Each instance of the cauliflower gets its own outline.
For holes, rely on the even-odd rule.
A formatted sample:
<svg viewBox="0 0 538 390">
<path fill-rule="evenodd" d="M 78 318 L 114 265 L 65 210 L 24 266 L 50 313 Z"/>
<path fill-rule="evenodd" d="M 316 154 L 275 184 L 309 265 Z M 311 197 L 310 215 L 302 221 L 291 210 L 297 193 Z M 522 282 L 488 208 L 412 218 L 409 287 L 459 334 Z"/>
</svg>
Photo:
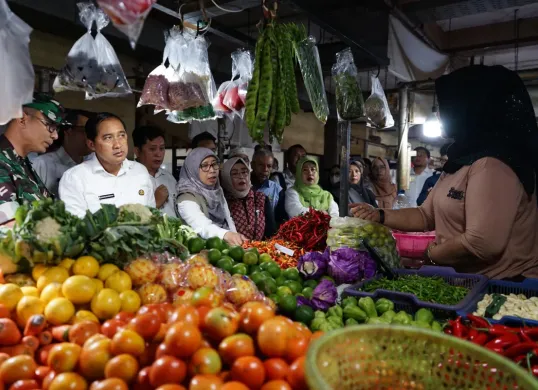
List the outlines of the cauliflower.
<svg viewBox="0 0 538 390">
<path fill-rule="evenodd" d="M 61 235 L 61 225 L 53 218 L 48 216 L 36 222 L 34 232 L 38 241 L 45 242 L 49 242 Z"/>
<path fill-rule="evenodd" d="M 153 216 L 152 212 L 146 206 L 139 204 L 127 204 L 119 207 L 119 220 L 124 221 L 132 221 L 134 220 L 145 224 L 150 222 Z"/>
</svg>

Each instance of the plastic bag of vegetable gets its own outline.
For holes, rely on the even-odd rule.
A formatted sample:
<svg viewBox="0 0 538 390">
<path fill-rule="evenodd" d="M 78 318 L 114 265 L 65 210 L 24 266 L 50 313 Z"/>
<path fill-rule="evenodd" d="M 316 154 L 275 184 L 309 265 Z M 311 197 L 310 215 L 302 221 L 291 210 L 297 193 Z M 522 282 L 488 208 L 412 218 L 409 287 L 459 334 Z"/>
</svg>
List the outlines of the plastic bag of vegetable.
<svg viewBox="0 0 538 390">
<path fill-rule="evenodd" d="M 0 68 L 2 71 L 0 74 L 0 91 L 2 91 L 2 103 L 0 106 L 0 125 L 4 124 L 15 118 L 20 118 L 22 115 L 22 105 L 32 101 L 32 96 L 34 88 L 34 72 L 28 48 L 30 34 L 32 30 L 27 24 L 14 14 L 10 10 L 5 0 L 0 0 L 0 54 Z"/>
<path fill-rule="evenodd" d="M 304 83 L 306 89 L 315 115 L 322 123 L 326 123 L 329 113 L 329 109 L 324 82 L 318 49 L 316 45 L 316 40 L 313 36 L 309 36 L 308 38 L 294 45 L 296 54 L 299 64 Z"/>
<path fill-rule="evenodd" d="M 128 36 L 132 47 L 134 49 L 143 27 L 145 19 L 149 13 L 153 5 L 158 0 L 97 0 L 98 5 L 110 16 L 116 28 Z"/>
<path fill-rule="evenodd" d="M 75 91 L 94 92 L 100 78 L 95 41 L 91 33 L 91 29 L 96 17 L 96 7 L 91 3 L 78 3 L 79 13 L 80 20 L 87 29 L 87 32 L 78 40 L 75 43 L 69 52 L 66 59 L 66 63 L 56 77 L 54 82 L 53 87 L 56 92 L 67 91 L 65 90 Z"/>
<path fill-rule="evenodd" d="M 336 58 L 337 62 L 332 66 L 332 72 L 336 85 L 336 99 L 338 115 L 340 120 L 352 120 L 360 118 L 364 115 L 364 102 L 362 94 L 358 81 L 358 75 L 350 47 L 336 54 Z"/>
<path fill-rule="evenodd" d="M 223 99 L 223 105 L 229 108 L 236 115 L 242 118 L 244 117 L 246 96 L 246 92 L 248 87 L 248 83 L 252 77 L 252 66 L 253 66 L 250 52 L 245 50 L 238 50 L 232 53 L 232 81 L 227 85 Z"/>
<path fill-rule="evenodd" d="M 226 116 L 232 120 L 234 116 L 234 112 L 228 107 L 224 103 L 224 98 L 226 95 L 227 87 L 233 82 L 229 81 L 225 81 L 220 85 L 218 89 L 215 97 L 212 102 L 213 108 L 217 116 L 220 117 Z"/>
<path fill-rule="evenodd" d="M 165 65 L 169 55 L 172 44 L 169 34 L 166 34 L 165 39 L 166 44 L 163 54 L 163 62 L 149 74 L 145 82 L 141 97 L 138 103 L 137 107 L 141 107 L 143 105 L 154 105 L 155 107 L 154 113 L 157 113 L 168 108 L 168 95 L 169 83 L 167 76 L 168 69 Z"/>
<path fill-rule="evenodd" d="M 171 79 L 168 93 L 170 114 L 167 120 L 177 123 L 189 122 L 193 120 L 204 120 L 215 119 L 216 116 L 211 103 L 216 93 L 216 88 L 209 65 L 208 54 L 208 45 L 205 39 L 201 36 L 195 37 L 191 31 L 186 29 L 183 34 L 186 44 L 180 52 L 180 66 L 178 70 L 174 65 L 174 61 L 171 59 L 171 64 L 176 70 L 173 81 Z"/>
<path fill-rule="evenodd" d="M 97 58 L 99 77 L 94 91 L 86 91 L 86 99 L 91 99 L 103 97 L 115 97 L 124 96 L 132 93 L 131 89 L 128 83 L 118 58 L 113 47 L 100 31 L 107 26 L 110 21 L 106 14 L 101 10 L 97 10 L 95 20 L 97 29 L 97 33 L 95 37 L 95 47 Z"/>
<path fill-rule="evenodd" d="M 394 120 L 390 111 L 386 97 L 383 89 L 378 77 L 372 74 L 371 79 L 371 83 L 372 87 L 371 94 L 367 99 L 364 105 L 365 114 L 368 119 L 369 123 L 378 128 L 388 128 L 394 126 Z"/>
<path fill-rule="evenodd" d="M 361 242 L 366 239 L 368 243 L 385 262 L 385 263 L 393 268 L 400 268 L 400 259 L 395 240 L 390 229 L 380 224 L 356 218 L 342 217 L 344 218 L 336 217 L 331 219 L 330 224 L 331 227 L 328 232 L 327 245 L 333 250 L 341 248 L 351 248 L 366 251 Z"/>
</svg>

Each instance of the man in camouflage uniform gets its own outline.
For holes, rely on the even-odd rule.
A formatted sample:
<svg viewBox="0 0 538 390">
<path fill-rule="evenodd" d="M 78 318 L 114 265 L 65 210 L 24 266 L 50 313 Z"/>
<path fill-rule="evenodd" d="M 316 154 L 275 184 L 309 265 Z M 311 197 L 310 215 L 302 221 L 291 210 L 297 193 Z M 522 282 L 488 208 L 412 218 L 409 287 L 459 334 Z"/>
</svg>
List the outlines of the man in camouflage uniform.
<svg viewBox="0 0 538 390">
<path fill-rule="evenodd" d="M 27 157 L 30 152 L 44 153 L 47 149 L 58 137 L 57 127 L 63 123 L 64 111 L 61 105 L 45 94 L 35 94 L 33 102 L 23 106 L 23 117 L 11 120 L 4 134 L 0 136 L 0 224 L 12 220 L 19 205 L 51 196 L 47 189 L 33 169 Z"/>
</svg>

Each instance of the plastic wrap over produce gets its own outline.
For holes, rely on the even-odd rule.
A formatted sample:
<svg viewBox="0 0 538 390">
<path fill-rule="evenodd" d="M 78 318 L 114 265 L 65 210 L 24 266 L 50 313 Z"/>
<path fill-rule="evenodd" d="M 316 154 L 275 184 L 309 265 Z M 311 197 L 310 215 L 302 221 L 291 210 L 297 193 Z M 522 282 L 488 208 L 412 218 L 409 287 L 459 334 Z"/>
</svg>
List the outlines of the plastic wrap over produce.
<svg viewBox="0 0 538 390">
<path fill-rule="evenodd" d="M 371 79 L 372 88 L 371 93 L 364 104 L 365 114 L 370 124 L 378 128 L 389 128 L 394 126 L 394 120 L 389 107 L 387 99 L 380 81 L 378 77 L 372 74 Z"/>
<path fill-rule="evenodd" d="M 400 259 L 395 240 L 390 229 L 380 224 L 356 218 L 342 217 L 332 217 L 330 224 L 331 227 L 328 232 L 327 246 L 334 250 L 341 248 L 348 248 L 357 249 L 363 251 L 367 249 L 362 245 L 361 240 L 365 240 L 385 262 L 390 268 L 400 268 Z"/>
<path fill-rule="evenodd" d="M 273 307 L 274 303 L 264 295 L 248 277 L 241 275 L 232 276 L 227 272 L 210 265 L 203 253 L 191 256 L 186 262 L 172 256 L 154 255 L 150 258 L 138 258 L 128 263 L 124 269 L 130 275 L 134 288 L 140 295 L 142 304 L 170 302 L 176 304 L 191 303 L 198 305 L 216 306 L 226 302 L 238 308 L 248 301 L 261 301 Z"/>
<path fill-rule="evenodd" d="M 2 91 L 2 103 L 0 106 L 0 125 L 7 123 L 14 118 L 20 118 L 22 115 L 22 105 L 32 101 L 32 96 L 34 88 L 34 72 L 29 51 L 29 37 L 32 30 L 27 24 L 14 14 L 10 10 L 5 0 L 0 0 L 0 68 L 2 71 L 0 75 L 0 91 Z"/>
<path fill-rule="evenodd" d="M 158 0 L 97 0 L 98 5 L 109 15 L 115 27 L 126 35 L 127 35 L 133 48 L 134 49 L 143 28 L 144 22 L 152 7 L 156 2 Z"/>
<path fill-rule="evenodd" d="M 316 45 L 316 39 L 311 36 L 304 40 L 298 43 L 295 47 L 296 54 L 306 89 L 315 115 L 322 123 L 326 123 L 329 113 L 329 108 L 325 89 L 323 76 L 318 49 Z"/>
<path fill-rule="evenodd" d="M 359 86 L 357 69 L 354 63 L 353 55 L 350 48 L 348 48 L 336 54 L 337 61 L 332 68 L 332 73 L 336 86 L 336 101 L 339 120 L 352 120 L 360 118 L 364 115 L 364 102 L 361 90 Z"/>
<path fill-rule="evenodd" d="M 182 33 L 186 43 L 179 51 L 179 68 L 174 67 L 175 62 L 169 58 L 171 64 L 176 70 L 173 77 L 170 81 L 168 95 L 170 112 L 168 116 L 168 120 L 175 123 L 181 123 L 190 122 L 194 120 L 203 121 L 217 118 L 211 104 L 216 94 L 216 88 L 209 65 L 208 50 L 208 44 L 203 36 L 196 36 L 186 30 Z"/>
</svg>

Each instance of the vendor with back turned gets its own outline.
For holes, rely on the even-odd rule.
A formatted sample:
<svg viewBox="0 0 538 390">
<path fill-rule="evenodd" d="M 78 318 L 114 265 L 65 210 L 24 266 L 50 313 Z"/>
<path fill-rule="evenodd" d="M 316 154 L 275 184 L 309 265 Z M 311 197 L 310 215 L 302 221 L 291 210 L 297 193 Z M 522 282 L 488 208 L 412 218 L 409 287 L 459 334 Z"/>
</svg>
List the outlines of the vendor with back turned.
<svg viewBox="0 0 538 390">
<path fill-rule="evenodd" d="M 23 106 L 23 117 L 10 120 L 4 134 L 0 136 L 0 223 L 4 223 L 13 219 L 17 208 L 22 204 L 46 198 L 51 195 L 31 165 L 27 157 L 30 152 L 44 153 L 58 137 L 58 126 L 63 123 L 64 111 L 60 104 L 46 95 L 35 93 L 33 102 Z"/>
<path fill-rule="evenodd" d="M 334 217 L 339 217 L 339 209 L 330 192 L 324 190 L 318 185 L 319 181 L 319 171 L 317 161 L 306 156 L 298 161 L 296 168 L 296 179 L 294 185 L 286 191 L 285 204 L 286 211 L 289 217 L 292 218 L 308 212 L 310 207 L 316 210 L 325 212 Z"/>
<path fill-rule="evenodd" d="M 211 150 L 203 147 L 199 147 L 192 150 L 185 159 L 177 186 L 178 195 L 176 205 L 178 214 L 186 224 L 192 227 L 195 232 L 203 238 L 219 237 L 232 245 L 241 245 L 247 238 L 241 234 L 237 233 L 222 189 L 219 182 L 219 175 L 220 167 L 218 159 Z"/>
<path fill-rule="evenodd" d="M 491 278 L 516 280 L 538 276 L 538 213 L 536 191 L 536 180 L 538 168 L 538 129 L 531 100 L 523 83 L 516 73 L 500 66 L 471 66 L 441 77 L 435 82 L 444 134 L 455 141 L 448 150 L 448 161 L 443 168 L 443 173 L 423 205 L 417 208 L 393 210 L 377 210 L 366 204 L 353 205 L 353 216 L 381 223 L 391 228 L 406 231 L 436 231 L 436 241 L 428 247 L 425 257 L 429 264 L 454 267 L 457 271 L 483 274 Z"/>
<path fill-rule="evenodd" d="M 120 118 L 113 114 L 107 113 L 99 113 L 87 121 L 85 128 L 88 146 L 96 154 L 93 158 L 70 169 L 64 174 L 60 182 L 59 189 L 60 199 L 65 202 L 66 208 L 71 213 L 80 217 L 84 216 L 88 210 L 93 213 L 100 209 L 102 204 L 112 204 L 118 207 L 127 204 L 141 204 L 146 206 L 155 207 L 154 187 L 147 169 L 138 162 L 127 160 L 128 146 L 128 138 L 124 123 Z"/>
</svg>

